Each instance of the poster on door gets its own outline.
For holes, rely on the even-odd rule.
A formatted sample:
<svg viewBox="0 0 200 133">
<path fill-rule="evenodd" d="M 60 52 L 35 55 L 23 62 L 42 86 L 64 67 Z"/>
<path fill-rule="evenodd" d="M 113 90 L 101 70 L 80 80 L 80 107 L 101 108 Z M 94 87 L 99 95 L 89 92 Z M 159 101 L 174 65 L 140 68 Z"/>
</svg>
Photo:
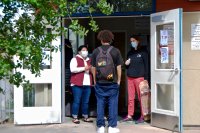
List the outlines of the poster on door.
<svg viewBox="0 0 200 133">
<path fill-rule="evenodd" d="M 168 45 L 168 30 L 160 30 L 160 44 L 161 46 L 165 46 Z"/>
<path fill-rule="evenodd" d="M 161 58 L 161 63 L 169 63 L 169 54 L 168 47 L 162 47 L 160 48 Z"/>
<path fill-rule="evenodd" d="M 167 30 L 168 34 L 168 44 L 174 44 L 174 25 L 172 24 L 167 24 L 163 26 L 163 30 Z"/>
</svg>

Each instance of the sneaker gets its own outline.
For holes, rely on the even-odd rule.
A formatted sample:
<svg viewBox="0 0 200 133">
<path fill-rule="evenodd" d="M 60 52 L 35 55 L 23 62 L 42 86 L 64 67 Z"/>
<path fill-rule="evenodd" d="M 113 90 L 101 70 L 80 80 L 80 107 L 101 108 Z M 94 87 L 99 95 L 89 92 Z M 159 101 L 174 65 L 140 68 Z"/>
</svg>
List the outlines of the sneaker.
<svg viewBox="0 0 200 133">
<path fill-rule="evenodd" d="M 99 127 L 98 126 L 97 133 L 105 133 L 105 127 L 103 126 Z"/>
<path fill-rule="evenodd" d="M 108 129 L 108 133 L 119 133 L 120 131 L 118 128 L 114 127 L 109 127 Z"/>
</svg>

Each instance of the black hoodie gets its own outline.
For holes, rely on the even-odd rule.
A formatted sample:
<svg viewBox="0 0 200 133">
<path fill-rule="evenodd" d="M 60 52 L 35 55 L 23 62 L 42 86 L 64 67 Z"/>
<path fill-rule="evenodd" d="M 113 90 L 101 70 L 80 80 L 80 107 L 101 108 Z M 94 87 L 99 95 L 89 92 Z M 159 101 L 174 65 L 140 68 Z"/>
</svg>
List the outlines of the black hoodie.
<svg viewBox="0 0 200 133">
<path fill-rule="evenodd" d="M 146 51 L 142 49 L 137 50 L 133 49 L 130 50 L 132 51 L 129 51 L 127 55 L 127 59 L 131 58 L 130 59 L 130 64 L 126 66 L 127 70 L 127 76 L 130 77 L 136 77 L 134 78 L 140 77 L 144 77 L 145 80 L 148 80 L 148 55 L 147 51 Z"/>
</svg>

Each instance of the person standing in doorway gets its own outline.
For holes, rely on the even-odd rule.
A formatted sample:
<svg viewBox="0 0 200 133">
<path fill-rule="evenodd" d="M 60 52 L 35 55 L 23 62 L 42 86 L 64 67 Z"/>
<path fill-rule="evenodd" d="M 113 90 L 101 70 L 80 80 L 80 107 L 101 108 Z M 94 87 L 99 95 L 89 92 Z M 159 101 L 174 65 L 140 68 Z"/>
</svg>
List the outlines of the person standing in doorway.
<svg viewBox="0 0 200 133">
<path fill-rule="evenodd" d="M 136 124 L 139 123 L 143 123 L 144 121 L 144 115 L 142 110 L 141 97 L 139 85 L 142 81 L 147 80 L 148 82 L 148 52 L 143 49 L 142 49 L 139 36 L 134 36 L 134 35 L 130 37 L 130 43 L 131 49 L 128 53 L 127 55 L 127 59 L 125 62 L 125 63 L 127 70 L 128 89 L 128 114 L 122 121 L 122 122 L 129 121 L 133 121 L 135 98 L 137 92 L 137 94 L 140 105 L 140 109 L 141 115 L 139 119 L 137 121 L 136 119 Z"/>
<path fill-rule="evenodd" d="M 83 120 L 85 122 L 93 122 L 92 120 L 88 118 L 89 109 L 88 111 L 89 105 L 89 100 L 91 92 L 92 78 L 92 74 L 90 70 L 91 69 L 91 65 L 90 63 L 91 61 L 89 57 L 88 56 L 88 51 L 87 46 L 83 45 L 81 45 L 78 49 L 78 54 L 73 58 L 72 59 L 70 63 L 71 76 L 71 80 L 70 80 L 72 88 L 73 99 L 72 110 L 72 115 L 73 119 L 72 122 L 76 123 L 74 124 L 79 124 L 80 122 L 78 118 L 80 103 L 81 105 Z"/>
<path fill-rule="evenodd" d="M 123 63 L 122 57 L 120 51 L 116 48 L 110 45 L 114 38 L 114 36 L 112 32 L 108 30 L 103 30 L 98 33 L 97 39 L 100 40 L 102 45 L 97 48 L 93 51 L 92 58 L 92 70 L 95 87 L 95 93 L 97 101 L 97 132 L 100 133 L 104 133 L 105 131 L 105 121 L 104 117 L 105 109 L 106 105 L 108 105 L 108 133 L 118 133 L 119 129 L 117 128 L 118 106 L 118 101 L 119 89 L 121 78 L 121 67 Z"/>
</svg>

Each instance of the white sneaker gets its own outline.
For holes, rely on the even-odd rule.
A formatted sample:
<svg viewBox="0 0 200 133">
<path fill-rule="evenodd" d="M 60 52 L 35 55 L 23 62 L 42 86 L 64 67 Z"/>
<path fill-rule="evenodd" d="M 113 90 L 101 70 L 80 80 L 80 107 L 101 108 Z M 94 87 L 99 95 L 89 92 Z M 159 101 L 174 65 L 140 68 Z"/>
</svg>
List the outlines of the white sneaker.
<svg viewBox="0 0 200 133">
<path fill-rule="evenodd" d="M 114 127 L 109 127 L 108 129 L 108 133 L 119 133 L 120 131 L 118 128 Z"/>
<path fill-rule="evenodd" d="M 97 133 L 105 133 L 105 128 L 106 127 L 102 126 L 97 129 Z"/>
</svg>

